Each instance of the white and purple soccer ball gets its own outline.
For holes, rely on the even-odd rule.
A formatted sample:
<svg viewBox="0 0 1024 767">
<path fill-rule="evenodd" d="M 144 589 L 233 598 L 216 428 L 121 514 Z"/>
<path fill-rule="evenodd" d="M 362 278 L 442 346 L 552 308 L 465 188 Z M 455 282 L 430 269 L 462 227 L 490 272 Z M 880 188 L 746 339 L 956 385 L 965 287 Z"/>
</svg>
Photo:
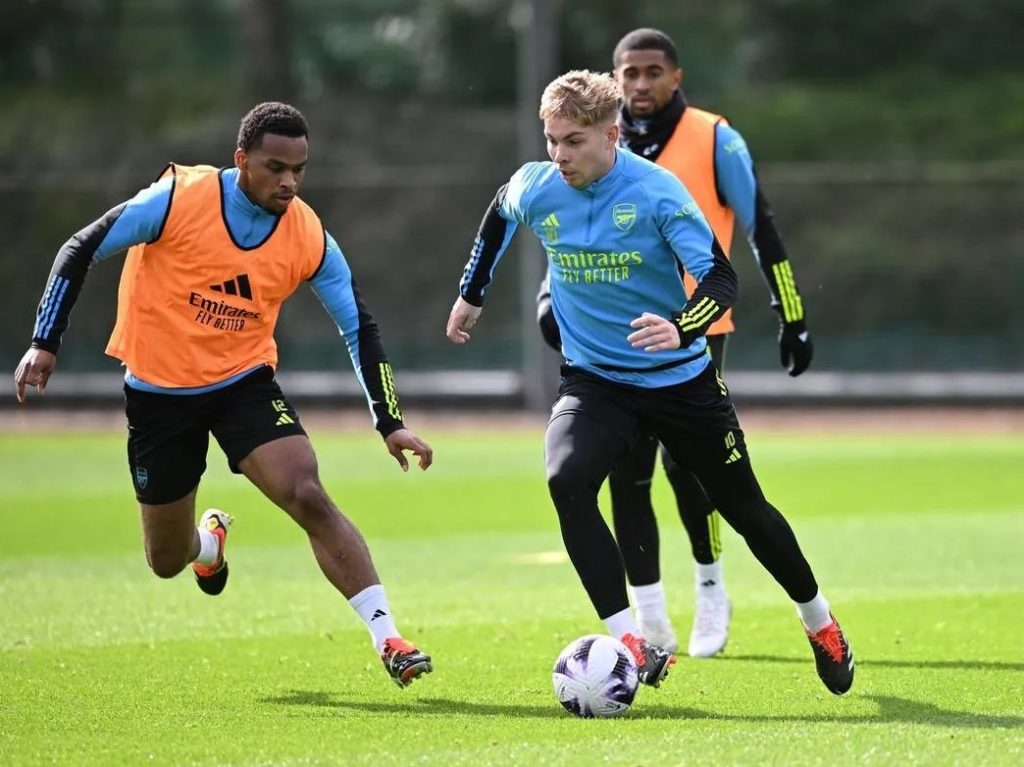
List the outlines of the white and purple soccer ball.
<svg viewBox="0 0 1024 767">
<path fill-rule="evenodd" d="M 630 708 L 638 688 L 638 671 L 634 657 L 626 646 L 608 635 L 586 635 L 570 643 L 559 655 L 554 665 L 552 678 L 556 696 L 563 707 L 574 715 L 585 718 L 619 716 Z"/>
</svg>

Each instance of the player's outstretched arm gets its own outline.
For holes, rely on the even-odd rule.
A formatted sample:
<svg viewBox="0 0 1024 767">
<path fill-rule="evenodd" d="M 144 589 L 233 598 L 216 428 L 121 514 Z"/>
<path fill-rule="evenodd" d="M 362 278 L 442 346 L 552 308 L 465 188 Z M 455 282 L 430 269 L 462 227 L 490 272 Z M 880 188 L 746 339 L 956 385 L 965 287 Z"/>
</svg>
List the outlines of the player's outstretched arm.
<svg viewBox="0 0 1024 767">
<path fill-rule="evenodd" d="M 486 210 L 479 226 L 470 257 L 464 268 L 459 287 L 459 296 L 452 307 L 446 327 L 446 335 L 453 344 L 466 344 L 471 338 L 467 331 L 475 325 L 481 313 L 485 294 L 498 263 L 507 250 L 523 215 L 520 205 L 523 167 L 505 184 L 500 187 Z"/>
<path fill-rule="evenodd" d="M 338 327 L 347 347 L 352 364 L 367 399 L 376 429 L 386 439 L 392 433 L 405 428 L 392 368 L 386 355 L 378 326 L 362 299 L 348 263 L 339 246 L 329 232 L 325 232 L 325 253 L 319 268 L 310 281 L 312 288 Z"/>
<path fill-rule="evenodd" d="M 433 450 L 429 445 L 407 429 L 403 428 L 390 433 L 385 439 L 385 443 L 389 452 L 399 464 L 403 471 L 408 471 L 409 465 L 408 460 L 405 455 L 406 450 L 411 452 L 418 457 L 418 465 L 421 470 L 425 470 L 433 463 Z"/>
<path fill-rule="evenodd" d="M 116 206 L 68 239 L 57 253 L 39 305 L 30 349 L 25 353 L 15 373 L 16 396 L 19 402 L 25 402 L 25 386 L 34 386 L 41 395 L 54 369 L 63 334 L 68 325 L 70 316 L 91 265 L 136 243 L 152 241 L 158 237 L 169 206 L 171 183 L 169 179 L 154 184 L 140 192 L 133 198 Z"/>
<path fill-rule="evenodd" d="M 24 403 L 26 386 L 34 386 L 41 396 L 44 392 L 47 384 L 56 366 L 56 355 L 51 352 L 37 348 L 29 348 L 23 356 L 15 372 L 16 399 L 20 403 Z"/>
<path fill-rule="evenodd" d="M 781 364 L 792 378 L 798 376 L 810 367 L 814 350 L 806 320 L 806 315 L 794 272 L 774 223 L 772 212 L 758 187 L 755 196 L 755 229 L 750 238 L 758 258 L 759 265 L 772 297 L 771 307 L 778 314 L 780 327 L 778 339 Z"/>
<path fill-rule="evenodd" d="M 771 294 L 771 307 L 779 315 L 780 329 L 778 339 L 781 364 L 792 377 L 798 376 L 810 367 L 814 351 L 797 282 L 783 242 L 775 224 L 774 216 L 759 184 L 751 156 L 742 137 L 733 127 L 720 124 L 716 129 L 715 171 L 720 193 L 727 205 L 733 209 L 745 232 L 756 260 Z"/>
</svg>

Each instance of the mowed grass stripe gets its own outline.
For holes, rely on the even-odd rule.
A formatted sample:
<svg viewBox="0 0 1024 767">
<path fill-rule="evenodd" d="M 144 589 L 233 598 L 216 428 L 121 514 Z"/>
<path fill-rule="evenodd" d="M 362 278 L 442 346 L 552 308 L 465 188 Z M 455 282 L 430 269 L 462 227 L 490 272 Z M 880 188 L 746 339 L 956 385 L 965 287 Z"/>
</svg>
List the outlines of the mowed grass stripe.
<svg viewBox="0 0 1024 767">
<path fill-rule="evenodd" d="M 954 643 L 965 635 L 929 637 L 929 651 L 947 649 L 947 665 L 924 659 L 906 643 L 881 657 L 861 612 L 852 609 L 846 620 L 859 628 L 862 661 L 856 694 L 840 700 L 820 690 L 808 655 L 788 624 L 780 632 L 773 611 L 750 610 L 725 658 L 713 661 L 681 660 L 661 690 L 643 690 L 630 717 L 618 722 L 581 722 L 567 718 L 553 703 L 547 667 L 531 660 L 548 656 L 571 636 L 560 621 L 522 622 L 522 637 L 500 625 L 473 641 L 458 626 L 430 632 L 436 655 L 448 659 L 428 681 L 405 692 L 390 687 L 359 636 L 250 638 L 229 642 L 176 641 L 68 651 L 40 651 L 15 669 L 24 686 L 4 701 L 3 716 L 19 753 L 37 763 L 62 752 L 74 764 L 130 763 L 155 752 L 155 763 L 230 764 L 278 763 L 302 754 L 320 764 L 416 761 L 511 764 L 516 755 L 530 754 L 539 763 L 584 764 L 580 757 L 616 758 L 629 746 L 631 764 L 691 763 L 690 755 L 712 738 L 719 757 L 737 764 L 752 756 L 750 738 L 757 738 L 764 762 L 819 763 L 792 753 L 792 738 L 819 738 L 842 753 L 881 765 L 880 756 L 916 755 L 944 765 L 951 756 L 967 759 L 974 748 L 998 765 L 1020 745 L 1016 734 L 1023 723 L 1008 676 L 1021 666 L 957 658 Z M 1012 603 L 966 599 L 926 603 L 918 612 L 921 620 L 992 621 Z M 893 625 L 916 608 L 911 602 L 871 611 L 877 623 Z M 209 721 L 223 734 L 210 746 Z M 1009 641 L 996 649 L 1011 653 Z"/>
<path fill-rule="evenodd" d="M 287 631 L 335 631 L 356 623 L 346 606 L 322 578 L 297 528 L 292 535 L 295 546 L 245 546 L 241 528 L 232 540 L 230 589 L 219 599 L 204 599 L 187 576 L 171 581 L 157 580 L 147 570 L 141 552 L 107 557 L 37 558 L 0 561 L 0 595 L 7 606 L 7 618 L 0 627 L 0 648 L 38 644 L 77 645 L 136 640 L 148 636 L 180 637 L 212 631 L 218 636 L 240 636 Z M 1015 592 L 1024 581 L 1016 547 L 1024 537 L 1024 514 L 1005 512 L 1000 514 L 908 515 L 889 518 L 806 519 L 795 523 L 804 549 L 811 558 L 822 585 L 839 610 L 847 599 L 874 601 L 922 595 Z M 496 613 L 508 620 L 552 613 L 571 613 L 583 626 L 598 627 L 555 532 L 544 534 L 493 535 L 465 534 L 414 542 L 387 539 L 371 541 L 377 564 L 386 582 L 396 614 L 435 625 L 487 623 Z M 726 531 L 727 574 L 737 611 L 752 605 L 786 605 L 785 596 L 732 531 Z M 663 576 L 673 612 L 690 612 L 690 565 L 680 525 L 672 519 L 663 521 Z M 957 567 L 935 566 L 955 558 Z"/>
<path fill-rule="evenodd" d="M 1011 436 L 838 438 L 834 435 L 749 435 L 766 494 L 788 515 L 856 649 L 859 676 L 851 696 L 838 700 L 821 687 L 791 605 L 732 532 L 723 526 L 727 583 L 736 607 L 726 655 L 708 662 L 682 658 L 661 690 L 642 690 L 633 711 L 622 721 L 579 721 L 554 703 L 549 665 L 568 640 L 600 628 L 562 551 L 540 466 L 540 434 L 512 432 L 492 435 L 430 435 L 439 464 L 426 475 L 399 473 L 374 436 L 314 435 L 326 484 L 368 536 L 401 626 L 435 655 L 437 673 L 405 692 L 393 687 L 374 657 L 365 630 L 319 574 L 301 532 L 240 479 L 228 475 L 214 447 L 200 502 L 225 506 L 240 515 L 229 549 L 233 580 L 222 598 L 209 599 L 186 577 L 160 582 L 146 570 L 119 435 L 40 438 L 25 434 L 0 438 L 0 764 L 353 765 L 833 764 L 1019 764 L 1024 761 L 1020 636 L 1024 627 L 1024 579 L 1020 556 L 1023 440 Z M 662 521 L 663 571 L 677 628 L 685 635 L 692 610 L 690 556 L 659 469 L 654 496 Z"/>
</svg>

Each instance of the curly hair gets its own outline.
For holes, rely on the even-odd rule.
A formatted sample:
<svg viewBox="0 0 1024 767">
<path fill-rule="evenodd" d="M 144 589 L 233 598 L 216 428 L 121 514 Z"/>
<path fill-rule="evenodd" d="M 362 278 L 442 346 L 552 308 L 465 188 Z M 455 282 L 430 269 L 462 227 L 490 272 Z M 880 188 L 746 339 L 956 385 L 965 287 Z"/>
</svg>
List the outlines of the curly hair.
<svg viewBox="0 0 1024 767">
<path fill-rule="evenodd" d="M 614 119 L 619 109 L 622 97 L 621 87 L 610 74 L 581 70 L 574 70 L 560 76 L 547 85 L 542 95 L 539 113 L 540 120 L 556 117 L 566 118 L 584 127 L 609 121 Z"/>
<path fill-rule="evenodd" d="M 253 107 L 241 122 L 238 134 L 237 146 L 247 152 L 260 146 L 266 133 L 294 138 L 309 136 L 308 125 L 302 113 L 293 106 L 279 102 L 264 102 Z"/>
</svg>

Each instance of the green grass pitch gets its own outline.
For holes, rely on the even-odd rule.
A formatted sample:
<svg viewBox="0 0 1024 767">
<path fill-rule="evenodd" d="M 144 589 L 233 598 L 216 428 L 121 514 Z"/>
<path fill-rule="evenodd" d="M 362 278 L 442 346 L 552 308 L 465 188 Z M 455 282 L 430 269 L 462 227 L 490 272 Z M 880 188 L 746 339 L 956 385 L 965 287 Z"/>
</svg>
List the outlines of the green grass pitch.
<svg viewBox="0 0 1024 767">
<path fill-rule="evenodd" d="M 1024 437 L 1002 434 L 791 433 L 747 431 L 753 458 L 768 497 L 786 513 L 855 649 L 859 672 L 851 694 L 838 699 L 822 688 L 791 604 L 730 530 L 725 537 L 726 581 L 735 605 L 731 639 L 723 657 L 700 661 L 682 657 L 660 690 L 641 689 L 631 713 L 619 720 L 576 720 L 554 700 L 549 671 L 557 653 L 572 637 L 602 630 L 563 552 L 543 480 L 540 430 L 470 433 L 422 430 L 437 450 L 434 468 L 402 475 L 374 434 L 311 431 L 326 487 L 367 536 L 403 632 L 434 655 L 436 672 L 403 692 L 388 680 L 359 621 L 322 578 L 299 529 L 227 468 L 214 445 L 199 501 L 236 515 L 229 547 L 232 578 L 223 596 L 208 598 L 184 575 L 162 582 L 146 570 L 121 433 L 0 433 L 0 764 L 6 765 L 670 765 L 1024 765 Z M 655 490 L 662 525 L 663 573 L 677 630 L 689 632 L 692 579 L 688 551 L 660 469 Z"/>
</svg>

